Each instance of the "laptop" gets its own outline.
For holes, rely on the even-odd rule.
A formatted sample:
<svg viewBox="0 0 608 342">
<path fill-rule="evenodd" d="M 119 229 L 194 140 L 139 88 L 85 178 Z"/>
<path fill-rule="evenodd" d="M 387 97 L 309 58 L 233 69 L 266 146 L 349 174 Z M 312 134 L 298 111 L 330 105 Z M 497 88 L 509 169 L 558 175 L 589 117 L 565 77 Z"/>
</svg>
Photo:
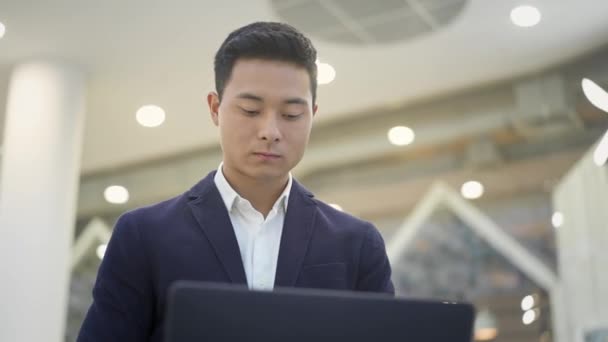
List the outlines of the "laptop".
<svg viewBox="0 0 608 342">
<path fill-rule="evenodd" d="M 368 341 L 433 342 L 472 342 L 472 329 L 475 309 L 469 304 L 400 299 L 388 295 L 357 292 L 292 288 L 278 288 L 272 291 L 252 291 L 243 285 L 180 281 L 171 287 L 165 329 L 165 342 L 216 341 L 238 342 L 243 341 L 346 341 L 351 342 Z"/>
</svg>

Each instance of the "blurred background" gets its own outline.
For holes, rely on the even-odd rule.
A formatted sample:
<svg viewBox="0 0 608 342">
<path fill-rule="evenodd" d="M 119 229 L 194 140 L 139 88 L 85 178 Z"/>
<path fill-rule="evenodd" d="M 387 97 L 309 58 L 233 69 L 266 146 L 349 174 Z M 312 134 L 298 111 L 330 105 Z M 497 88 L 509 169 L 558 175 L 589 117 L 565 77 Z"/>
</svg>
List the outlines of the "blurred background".
<svg viewBox="0 0 608 342">
<path fill-rule="evenodd" d="M 0 274 L 9 274 L 1 283 L 0 325 L 21 324 L 31 330 L 40 321 L 61 340 L 74 341 L 91 299 L 92 285 L 114 223 L 122 212 L 181 194 L 221 163 L 217 129 L 211 122 L 204 97 L 213 88 L 213 54 L 230 31 L 256 20 L 289 22 L 310 37 L 318 51 L 319 83 L 317 112 L 308 151 L 293 175 L 320 199 L 376 225 L 384 237 L 393 268 L 398 296 L 472 302 L 478 308 L 475 341 L 608 341 L 608 225 L 608 170 L 607 166 L 608 90 L 608 0 L 369 0 L 143 1 L 5 0 L 0 3 L 0 217 Z M 33 120 L 25 114 L 35 106 L 48 106 L 50 119 Z M 60 310 L 35 299 L 57 301 Z"/>
</svg>

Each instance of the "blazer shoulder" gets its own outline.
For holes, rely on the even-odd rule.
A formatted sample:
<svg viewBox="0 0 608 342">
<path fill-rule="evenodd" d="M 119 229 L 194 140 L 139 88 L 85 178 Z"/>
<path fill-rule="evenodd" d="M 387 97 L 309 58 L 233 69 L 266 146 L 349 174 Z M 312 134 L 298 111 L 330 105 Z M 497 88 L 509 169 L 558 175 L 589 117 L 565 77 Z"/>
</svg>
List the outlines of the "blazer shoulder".
<svg viewBox="0 0 608 342">
<path fill-rule="evenodd" d="M 118 222 L 125 221 L 131 222 L 138 226 L 143 226 L 147 227 L 152 226 L 163 225 L 169 222 L 175 221 L 175 218 L 179 216 L 188 205 L 188 194 L 185 193 L 169 199 L 153 204 L 136 208 L 123 213 L 118 220 Z"/>
<path fill-rule="evenodd" d="M 326 222 L 331 227 L 336 227 L 336 228 L 350 233 L 367 235 L 377 230 L 374 225 L 370 222 L 362 219 L 343 211 L 338 210 L 324 202 L 314 198 L 320 215 L 320 219 Z"/>
<path fill-rule="evenodd" d="M 208 198 L 213 195 L 212 191 L 215 186 L 212 179 L 217 171 L 213 170 L 206 177 L 201 180 L 191 188 L 181 194 L 169 199 L 150 205 L 137 208 L 124 213 L 123 216 L 128 217 L 135 222 L 148 225 L 153 224 L 175 223 L 175 219 L 183 218 L 183 213 L 189 206 L 189 202 L 199 200 L 202 198 Z"/>
</svg>

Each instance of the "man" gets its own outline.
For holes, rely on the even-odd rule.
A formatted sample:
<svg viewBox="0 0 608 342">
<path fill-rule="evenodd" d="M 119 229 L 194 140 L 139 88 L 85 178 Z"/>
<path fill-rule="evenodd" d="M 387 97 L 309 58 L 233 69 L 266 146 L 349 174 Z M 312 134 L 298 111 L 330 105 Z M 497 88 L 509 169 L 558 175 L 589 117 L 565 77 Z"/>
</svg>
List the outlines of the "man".
<svg viewBox="0 0 608 342">
<path fill-rule="evenodd" d="M 305 287 L 394 293 L 390 268 L 382 238 L 373 225 L 336 210 L 316 199 L 291 176 L 290 172 L 303 157 L 316 111 L 316 52 L 309 39 L 287 24 L 260 22 L 248 25 L 231 33 L 219 48 L 215 58 L 216 92 L 210 92 L 207 99 L 213 123 L 219 127 L 223 163 L 186 193 L 162 203 L 128 212 L 118 220 L 99 271 L 93 294 L 94 300 L 81 329 L 78 341 L 161 341 L 168 286 L 177 280 L 191 280 L 242 283 L 255 290 L 271 290 L 275 287 Z"/>
</svg>

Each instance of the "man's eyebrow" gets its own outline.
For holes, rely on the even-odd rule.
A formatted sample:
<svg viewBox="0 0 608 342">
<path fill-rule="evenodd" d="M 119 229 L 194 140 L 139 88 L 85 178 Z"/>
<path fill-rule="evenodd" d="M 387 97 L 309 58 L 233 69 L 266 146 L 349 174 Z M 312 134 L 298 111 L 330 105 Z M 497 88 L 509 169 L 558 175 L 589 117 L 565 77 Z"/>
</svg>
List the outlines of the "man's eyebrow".
<svg viewBox="0 0 608 342">
<path fill-rule="evenodd" d="M 263 99 L 260 97 L 256 95 L 249 93 L 241 93 L 237 95 L 237 98 L 246 99 L 252 100 L 260 102 L 263 102 Z"/>
<path fill-rule="evenodd" d="M 289 98 L 284 101 L 285 104 L 295 104 L 308 105 L 308 101 L 302 98 L 294 97 L 296 98 Z"/>
<path fill-rule="evenodd" d="M 241 93 L 237 95 L 237 98 L 251 100 L 259 102 L 263 102 L 263 98 L 254 94 L 245 92 L 246 93 Z M 288 104 L 308 105 L 308 101 L 302 98 L 298 97 L 291 97 L 293 98 L 288 98 L 283 101 L 283 103 Z"/>
</svg>

